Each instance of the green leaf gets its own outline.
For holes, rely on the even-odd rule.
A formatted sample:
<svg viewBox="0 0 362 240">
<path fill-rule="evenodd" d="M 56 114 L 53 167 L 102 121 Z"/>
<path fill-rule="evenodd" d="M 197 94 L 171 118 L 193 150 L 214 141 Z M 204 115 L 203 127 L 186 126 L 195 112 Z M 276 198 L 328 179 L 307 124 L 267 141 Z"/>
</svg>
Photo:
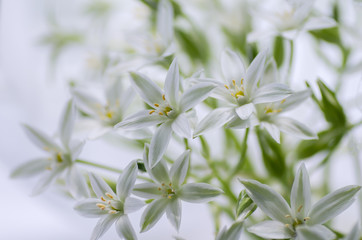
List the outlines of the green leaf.
<svg viewBox="0 0 362 240">
<path fill-rule="evenodd" d="M 333 27 L 331 28 L 323 29 L 319 30 L 315 30 L 309 31 L 313 36 L 319 40 L 320 40 L 340 46 L 342 45 L 339 32 L 339 28 L 337 27 Z"/>
<path fill-rule="evenodd" d="M 284 61 L 284 44 L 283 37 L 279 36 L 277 36 L 274 41 L 274 45 L 273 54 L 275 60 L 278 68 L 280 68 L 282 65 Z"/>
<path fill-rule="evenodd" d="M 282 149 L 281 144 L 279 144 L 265 131 L 259 129 L 261 128 L 257 128 L 257 131 L 256 131 L 259 143 L 262 153 L 264 164 L 267 169 L 269 173 L 278 178 L 281 179 L 285 176 L 286 170 L 285 155 Z"/>
<path fill-rule="evenodd" d="M 247 195 L 246 190 L 242 190 L 239 195 L 237 202 L 236 211 L 236 217 L 240 217 L 242 214 L 242 218 L 243 220 L 247 218 L 256 210 L 257 206 L 249 196 Z"/>
<path fill-rule="evenodd" d="M 317 81 L 321 94 L 322 98 L 319 102 L 320 109 L 321 109 L 324 114 L 325 117 L 328 122 L 335 126 L 345 126 L 347 122 L 346 116 L 343 109 L 338 100 L 334 92 L 329 88 L 320 80 Z"/>
</svg>

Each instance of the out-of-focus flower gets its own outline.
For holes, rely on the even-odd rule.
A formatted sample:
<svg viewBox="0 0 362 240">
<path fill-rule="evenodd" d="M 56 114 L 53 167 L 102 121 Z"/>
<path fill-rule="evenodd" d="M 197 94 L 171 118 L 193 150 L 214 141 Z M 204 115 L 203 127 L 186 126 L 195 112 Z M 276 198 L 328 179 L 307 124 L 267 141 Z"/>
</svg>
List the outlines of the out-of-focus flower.
<svg viewBox="0 0 362 240">
<path fill-rule="evenodd" d="M 76 204 L 74 208 L 78 213 L 86 217 L 96 218 L 101 217 L 93 231 L 91 238 L 93 240 L 97 240 L 110 228 L 113 223 L 115 223 L 117 234 L 123 239 L 131 240 L 133 239 L 137 239 L 135 232 L 131 224 L 127 214 L 137 211 L 146 204 L 142 201 L 135 198 L 129 197 L 131 193 L 135 183 L 137 175 L 137 165 L 136 161 L 132 161 L 124 170 L 124 171 L 117 180 L 116 190 L 117 194 L 115 194 L 108 184 L 100 177 L 91 173 L 89 175 L 91 184 L 97 198 L 92 198 L 86 199 Z"/>
<path fill-rule="evenodd" d="M 299 168 L 294 180 L 291 193 L 290 207 L 283 197 L 268 186 L 260 183 L 254 180 L 240 180 L 245 187 L 248 194 L 261 210 L 272 219 L 257 224 L 249 228 L 248 231 L 264 238 L 281 239 L 290 239 L 305 240 L 316 239 L 331 240 L 335 238 L 335 234 L 323 225 L 326 222 L 338 215 L 350 206 L 353 202 L 354 198 L 361 188 L 360 186 L 351 185 L 337 190 L 327 195 L 312 206 L 311 201 L 311 193 L 309 175 L 303 163 Z"/>
<path fill-rule="evenodd" d="M 66 181 L 69 192 L 76 198 L 81 197 L 85 197 L 89 195 L 88 188 L 84 178 L 78 170 L 74 163 L 74 161 L 79 155 L 84 145 L 84 142 L 75 141 L 71 141 L 76 112 L 72 101 L 69 101 L 64 112 L 60 125 L 60 139 L 63 145 L 61 146 L 48 136 L 40 131 L 26 125 L 24 125 L 25 132 L 33 143 L 41 149 L 47 152 L 50 156 L 30 161 L 20 166 L 14 170 L 11 176 L 14 177 L 30 177 L 44 172 L 43 176 L 33 190 L 32 195 L 37 195 L 44 191 L 61 173 L 66 172 Z"/>
<path fill-rule="evenodd" d="M 194 203 L 205 202 L 209 201 L 223 192 L 221 190 L 208 184 L 202 183 L 188 183 L 184 184 L 189 165 L 190 151 L 186 151 L 175 161 L 170 170 L 168 168 L 164 160 L 162 158 L 152 169 L 150 166 L 150 162 L 148 156 L 149 149 L 146 144 L 144 154 L 144 163 L 148 173 L 155 183 L 146 183 L 136 184 L 134 188 L 133 193 L 138 196 L 150 199 L 154 199 L 147 207 L 142 215 L 141 224 L 141 232 L 147 231 L 155 225 L 165 212 L 169 220 L 176 229 L 179 229 L 181 221 L 181 200 Z"/>
<path fill-rule="evenodd" d="M 165 81 L 164 92 L 153 82 L 145 75 L 139 73 L 131 72 L 131 77 L 132 83 L 136 90 L 143 99 L 153 110 L 143 110 L 125 119 L 114 127 L 120 127 L 126 129 L 137 129 L 160 124 L 152 138 L 149 152 L 150 166 L 153 167 L 159 162 L 168 146 L 173 131 L 180 136 L 189 139 L 192 135 L 190 124 L 186 116 L 186 111 L 188 111 L 205 99 L 216 86 L 211 83 L 199 83 L 186 90 L 180 97 L 179 92 L 180 78 L 178 65 L 176 59 L 174 59 L 168 71 Z"/>
<path fill-rule="evenodd" d="M 270 26 L 266 29 L 261 30 L 257 30 L 253 32 L 248 35 L 248 42 L 256 41 L 266 37 L 267 36 L 271 37 L 272 36 L 282 35 L 287 38 L 292 38 L 300 31 L 304 31 L 328 28 L 333 27 L 337 24 L 332 18 L 325 16 L 313 16 L 312 12 L 313 10 L 314 0 L 284 0 L 277 2 L 275 0 L 273 4 L 279 8 L 273 11 L 269 10 L 260 10 L 259 14 L 262 18 L 268 22 Z"/>
<path fill-rule="evenodd" d="M 266 51 L 259 53 L 255 58 L 245 73 L 245 68 L 240 58 L 236 53 L 229 50 L 223 52 L 221 63 L 222 71 L 227 84 L 213 81 L 220 86 L 213 92 L 221 99 L 227 102 L 231 106 L 229 107 L 216 109 L 211 112 L 200 122 L 195 131 L 194 135 L 199 135 L 206 131 L 216 127 L 220 127 L 229 122 L 238 119 L 249 123 L 251 115 L 256 112 L 255 105 L 265 103 L 275 102 L 283 99 L 289 96 L 292 92 L 288 86 L 280 83 L 270 83 L 263 85 L 260 81 L 264 72 L 265 61 L 266 57 Z M 250 123 L 246 127 L 254 125 Z"/>
</svg>

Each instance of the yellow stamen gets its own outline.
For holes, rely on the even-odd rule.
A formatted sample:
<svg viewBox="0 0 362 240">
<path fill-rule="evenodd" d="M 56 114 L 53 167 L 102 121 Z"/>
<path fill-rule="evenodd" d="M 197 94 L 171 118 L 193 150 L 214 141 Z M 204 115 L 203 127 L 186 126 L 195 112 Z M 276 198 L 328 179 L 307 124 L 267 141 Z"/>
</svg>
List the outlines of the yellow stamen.
<svg viewBox="0 0 362 240">
<path fill-rule="evenodd" d="M 243 85 L 243 83 L 244 79 L 242 77 L 241 79 L 241 85 Z"/>
<path fill-rule="evenodd" d="M 287 99 L 283 99 L 281 102 L 282 105 L 286 100 Z"/>
<path fill-rule="evenodd" d="M 159 186 L 158 190 L 161 191 L 161 188 Z"/>
<path fill-rule="evenodd" d="M 155 111 L 156 110 L 153 110 L 149 111 L 149 113 L 150 115 L 154 113 Z"/>
<path fill-rule="evenodd" d="M 164 93 L 162 96 L 162 97 L 164 101 L 166 100 L 165 97 Z"/>
<path fill-rule="evenodd" d="M 154 106 L 159 107 L 159 104 L 155 103 Z"/>
<path fill-rule="evenodd" d="M 300 212 L 303 207 L 303 205 L 299 206 L 299 208 L 297 210 L 298 214 Z"/>
<path fill-rule="evenodd" d="M 232 80 L 233 85 L 235 86 L 236 85 L 236 81 L 234 80 Z"/>
<path fill-rule="evenodd" d="M 172 196 L 170 195 L 169 194 L 168 199 L 172 199 Z"/>
<path fill-rule="evenodd" d="M 111 118 L 113 117 L 113 113 L 109 111 L 106 113 L 106 117 Z"/>
<path fill-rule="evenodd" d="M 116 214 L 118 212 L 114 210 L 111 210 L 107 213 L 112 214 Z"/>
<path fill-rule="evenodd" d="M 95 205 L 102 210 L 104 210 L 106 207 L 104 204 L 98 203 Z"/>
<path fill-rule="evenodd" d="M 105 202 L 106 200 L 102 195 L 101 200 Z"/>
<path fill-rule="evenodd" d="M 306 217 L 305 216 L 304 221 L 306 221 L 310 220 L 310 217 Z"/>
<path fill-rule="evenodd" d="M 114 198 L 110 193 L 106 193 L 105 195 L 110 198 L 113 199 Z"/>
<path fill-rule="evenodd" d="M 223 86 L 227 89 L 229 89 L 229 88 L 226 84 Z"/>
<path fill-rule="evenodd" d="M 289 228 L 290 224 L 285 224 L 285 227 Z"/>
<path fill-rule="evenodd" d="M 60 153 L 57 153 L 56 158 L 57 162 L 62 162 L 63 161 L 62 157 Z"/>
<path fill-rule="evenodd" d="M 161 112 L 159 112 L 159 115 L 165 115 Z"/>
<path fill-rule="evenodd" d="M 290 218 L 292 216 L 288 214 L 284 216 L 286 217 L 284 218 Z"/>
</svg>

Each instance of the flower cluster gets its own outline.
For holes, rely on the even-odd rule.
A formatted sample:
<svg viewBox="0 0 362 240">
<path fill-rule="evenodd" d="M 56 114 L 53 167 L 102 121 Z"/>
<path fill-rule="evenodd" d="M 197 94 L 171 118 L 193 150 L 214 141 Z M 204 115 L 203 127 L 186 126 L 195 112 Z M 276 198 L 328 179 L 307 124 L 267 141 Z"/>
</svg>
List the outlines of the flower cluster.
<svg viewBox="0 0 362 240">
<path fill-rule="evenodd" d="M 48 42 L 56 53 L 52 62 L 57 68 L 56 57 L 69 45 L 80 44 L 80 39 L 101 52 L 99 59 L 88 60 L 86 74 L 68 83 L 71 99 L 66 104 L 58 132 L 53 137 L 25 124 L 24 131 L 33 143 L 46 152 L 49 156 L 27 162 L 13 171 L 12 177 L 29 177 L 42 175 L 32 194 L 40 194 L 52 183 L 65 181 L 65 188 L 76 202 L 74 209 L 82 216 L 99 219 L 91 235 L 92 240 L 100 239 L 114 223 L 119 238 L 128 240 L 137 239 L 155 226 L 164 215 L 179 235 L 182 224 L 182 202 L 195 203 L 208 203 L 213 217 L 215 231 L 211 231 L 216 240 L 230 240 L 262 238 L 268 239 L 325 240 L 340 239 L 359 240 L 358 224 L 348 233 L 338 233 L 330 221 L 354 203 L 361 186 L 351 185 L 332 192 L 325 177 L 324 187 L 311 184 L 306 165 L 328 170 L 334 154 L 362 122 L 352 123 L 338 93 L 321 80 L 307 79 L 306 85 L 296 83 L 297 76 L 293 72 L 295 63 L 294 46 L 299 36 L 304 34 L 313 39 L 320 57 L 329 63 L 321 43 L 334 44 L 343 58 L 341 65 L 334 68 L 341 78 L 354 67 L 351 48 L 341 40 L 342 22 L 337 14 L 328 16 L 318 11 L 312 0 L 285 0 L 282 8 L 265 10 L 263 4 L 247 0 L 241 1 L 246 12 L 243 22 L 230 22 L 239 6 L 237 2 L 228 13 L 228 5 L 219 1 L 220 10 L 201 0 L 187 4 L 178 0 L 138 1 L 137 17 L 126 19 L 134 9 L 123 8 L 123 23 L 134 24 L 139 27 L 124 25 L 123 33 L 127 38 L 106 35 L 117 31 L 111 27 L 113 2 L 95 1 L 87 7 L 87 12 L 100 25 L 94 25 L 98 32 L 96 44 L 89 40 L 95 33 L 91 31 L 76 40 L 56 33 Z M 100 139 L 134 148 L 142 159 L 122 159 L 127 165 L 122 169 L 107 166 L 106 161 L 98 163 L 79 158 L 84 145 L 96 139 Z M 211 29 L 200 28 L 189 8 L 201 9 L 200 5 L 208 11 L 216 11 L 226 18 L 222 20 L 204 14 Z M 132 224 L 135 211 L 143 211 L 138 228 Z M 268 22 L 267 31 L 258 29 L 259 15 Z M 322 192 L 326 195 L 312 206 L 313 192 Z M 230 226 L 219 229 L 225 218 Z M 272 40 L 265 44 L 266 38 L 259 39 L 267 34 Z M 281 194 L 268 185 L 279 186 Z M 261 220 L 260 215 L 267 216 L 272 220 Z M 221 39 L 210 36 L 217 31 Z M 340 8 L 336 3 L 332 8 L 336 11 Z M 359 155 L 355 155 L 358 169 Z M 103 170 L 97 173 L 94 167 Z M 140 9 L 146 10 L 145 17 Z"/>
</svg>

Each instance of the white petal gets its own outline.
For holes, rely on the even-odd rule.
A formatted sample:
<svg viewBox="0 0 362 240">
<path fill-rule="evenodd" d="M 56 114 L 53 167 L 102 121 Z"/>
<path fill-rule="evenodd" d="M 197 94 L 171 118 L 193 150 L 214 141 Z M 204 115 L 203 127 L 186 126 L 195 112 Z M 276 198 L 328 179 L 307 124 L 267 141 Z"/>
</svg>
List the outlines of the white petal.
<svg viewBox="0 0 362 240">
<path fill-rule="evenodd" d="M 41 173 L 45 171 L 50 162 L 49 161 L 47 158 L 39 158 L 41 159 L 37 159 L 26 162 L 17 167 L 11 174 L 11 177 L 14 178 L 24 178 L 33 176 Z"/>
<path fill-rule="evenodd" d="M 159 186 L 153 183 L 142 183 L 140 184 L 136 184 L 133 189 L 133 194 L 140 197 L 150 199 L 160 198 L 160 197 L 162 194 L 162 192 L 158 190 Z"/>
<path fill-rule="evenodd" d="M 263 72 L 264 72 L 264 68 L 266 57 L 267 51 L 265 50 L 258 54 L 252 62 L 247 70 L 246 74 L 246 78 L 244 82 L 245 86 L 246 94 L 247 92 L 248 96 L 252 96 L 255 91 L 257 84 L 262 76 Z"/>
<path fill-rule="evenodd" d="M 90 199 L 86 199 L 79 202 L 74 206 L 74 209 L 81 215 L 85 217 L 96 218 L 97 216 L 97 218 L 105 214 L 108 214 L 108 212 L 104 210 L 101 210 L 96 204 L 100 203 L 102 204 L 103 202 L 97 199 L 91 198 Z"/>
<path fill-rule="evenodd" d="M 274 106 L 275 109 L 282 109 L 283 112 L 285 112 L 296 107 L 301 103 L 307 99 L 311 95 L 311 91 L 309 90 L 306 90 L 302 91 L 296 92 L 291 95 L 284 100 L 286 101 L 282 101 Z"/>
<path fill-rule="evenodd" d="M 356 194 L 358 193 L 361 187 L 360 186 L 350 185 L 339 189 L 327 195 L 317 202 L 312 208 L 309 214 L 310 220 L 307 222 L 312 225 L 315 224 L 322 224 L 333 218 L 338 215 L 350 206 L 354 202 Z"/>
<path fill-rule="evenodd" d="M 278 143 L 280 143 L 280 131 L 278 127 L 274 124 L 266 122 L 262 122 L 262 127 L 264 127 L 273 139 Z"/>
<path fill-rule="evenodd" d="M 126 199 L 124 205 L 124 213 L 127 214 L 132 213 L 136 211 L 145 206 L 145 202 L 141 200 L 135 198 L 129 197 L 127 198 Z"/>
<path fill-rule="evenodd" d="M 143 213 L 141 219 L 140 228 L 141 226 L 141 232 L 143 232 L 147 231 L 155 225 L 162 216 L 164 213 L 166 208 L 167 208 L 169 201 L 169 199 L 158 199 L 160 200 L 155 200 L 147 206 L 147 207 Z"/>
<path fill-rule="evenodd" d="M 232 80 L 235 80 L 236 82 L 240 82 L 242 78 L 245 78 L 245 68 L 239 56 L 234 52 L 228 49 L 227 49 L 225 50 L 224 50 L 221 56 L 221 65 L 222 71 L 224 78 L 229 82 L 227 83 L 232 84 Z"/>
<path fill-rule="evenodd" d="M 189 202 L 195 203 L 206 202 L 210 201 L 214 198 L 221 194 L 222 192 L 223 191 L 218 188 L 217 188 L 205 183 L 190 183 L 183 185 L 181 189 L 180 190 L 179 197 L 183 200 Z"/>
<path fill-rule="evenodd" d="M 310 128 L 299 122 L 293 119 L 284 117 L 278 117 L 275 121 L 275 123 L 282 132 L 293 135 L 302 139 L 316 139 L 318 138 L 315 132 L 310 129 Z"/>
<path fill-rule="evenodd" d="M 78 89 L 76 89 L 71 92 L 75 102 L 77 108 L 78 108 L 86 113 L 91 115 L 95 117 L 98 117 L 100 113 L 104 110 L 103 108 L 103 104 L 97 99 L 85 92 Z"/>
<path fill-rule="evenodd" d="M 336 21 L 334 19 L 327 17 L 311 17 L 313 18 L 309 18 L 307 22 L 305 24 L 303 28 L 304 29 L 308 31 L 310 30 L 314 30 L 331 28 L 337 25 Z"/>
<path fill-rule="evenodd" d="M 150 175 L 152 179 L 156 180 L 159 184 L 171 182 L 170 181 L 168 168 L 164 160 L 161 159 L 152 169 L 151 166 L 149 159 L 149 148 L 148 144 L 145 144 L 143 156 L 144 163 L 148 174 Z"/>
<path fill-rule="evenodd" d="M 282 100 L 291 95 L 292 92 L 288 86 L 284 84 L 276 83 L 272 83 L 263 86 L 257 89 L 253 97 L 252 101 L 254 104 L 267 103 L 278 101 Z"/>
<path fill-rule="evenodd" d="M 240 239 L 241 234 L 243 229 L 243 222 L 237 221 L 231 225 L 229 229 L 222 230 L 218 235 L 216 239 L 217 240 L 235 240 Z"/>
<path fill-rule="evenodd" d="M 291 200 L 290 198 L 292 212 L 295 214 L 293 216 L 298 218 L 299 219 L 303 219 L 309 212 L 311 205 L 311 189 L 310 185 L 309 176 L 306 168 L 304 163 L 302 163 L 298 170 L 293 183 L 291 194 Z"/>
<path fill-rule="evenodd" d="M 191 138 L 192 135 L 190 125 L 188 119 L 187 120 L 185 113 L 178 115 L 176 119 L 172 122 L 172 129 L 175 133 L 181 137 L 186 138 Z"/>
<path fill-rule="evenodd" d="M 170 170 L 170 176 L 172 180 L 172 184 L 176 187 L 180 186 L 184 181 L 188 170 L 189 164 L 190 154 L 190 150 L 187 150 L 175 161 Z"/>
<path fill-rule="evenodd" d="M 96 240 L 100 238 L 111 226 L 119 217 L 119 215 L 117 214 L 107 214 L 98 221 L 92 233 L 91 240 Z"/>
<path fill-rule="evenodd" d="M 175 108 L 178 108 L 179 98 L 179 77 L 180 79 L 179 72 L 179 68 L 177 62 L 177 58 L 174 58 L 173 62 L 171 64 L 166 77 L 164 89 L 165 93 L 165 97 L 166 99 L 170 104 L 172 106 Z"/>
<path fill-rule="evenodd" d="M 79 156 L 83 149 L 86 142 L 84 141 L 78 141 L 74 140 L 72 141 L 71 141 L 69 145 L 70 145 L 69 147 L 70 149 L 71 159 L 74 160 Z"/>
<path fill-rule="evenodd" d="M 357 222 L 354 226 L 350 233 L 342 240 L 359 240 L 360 238 L 360 224 Z"/>
<path fill-rule="evenodd" d="M 260 183 L 254 180 L 240 180 L 245 187 L 247 191 L 248 195 L 257 205 L 264 213 L 274 220 L 287 224 L 290 224 L 291 222 L 290 218 L 285 217 L 288 215 L 291 216 L 291 211 L 289 206 L 283 197 L 278 193 L 268 186 Z"/>
<path fill-rule="evenodd" d="M 137 176 L 138 172 L 137 162 L 135 161 L 131 161 L 126 167 L 123 172 L 119 177 L 117 181 L 116 190 L 118 198 L 122 201 L 124 201 L 130 194 L 136 181 Z"/>
<path fill-rule="evenodd" d="M 167 120 L 167 117 L 154 113 L 155 114 L 149 114 L 150 110 L 142 110 L 126 118 L 121 122 L 117 124 L 113 127 L 118 128 L 119 128 L 135 130 L 151 126 L 155 126 L 158 124 Z"/>
<path fill-rule="evenodd" d="M 194 107 L 199 103 L 205 100 L 209 95 L 213 89 L 215 89 L 216 85 L 211 83 L 198 83 L 185 91 L 181 98 L 180 103 L 180 112 L 184 112 Z"/>
<path fill-rule="evenodd" d="M 69 146 L 69 142 L 72 134 L 73 129 L 76 116 L 76 110 L 74 106 L 73 101 L 69 101 L 67 104 L 62 116 L 59 129 L 60 133 L 60 138 L 63 144 L 63 146 L 67 147 Z"/>
<path fill-rule="evenodd" d="M 245 104 L 235 109 L 235 111 L 239 117 L 243 120 L 244 120 L 248 119 L 251 115 L 252 113 L 256 111 L 255 107 L 253 103 L 247 103 L 249 104 Z"/>
<path fill-rule="evenodd" d="M 89 173 L 89 179 L 94 192 L 98 196 L 96 197 L 102 198 L 100 197 L 105 196 L 105 193 L 108 193 L 114 196 L 116 196 L 116 195 L 106 182 L 103 179 L 97 175 L 92 173 Z"/>
<path fill-rule="evenodd" d="M 157 12 L 157 32 L 161 37 L 163 41 L 166 45 L 170 44 L 173 38 L 173 10 L 172 6 L 170 2 L 166 0 L 161 0 L 158 5 Z"/>
<path fill-rule="evenodd" d="M 35 196 L 45 191 L 55 179 L 64 169 L 64 167 L 60 167 L 50 170 L 48 170 L 41 178 L 36 185 L 32 191 L 31 196 Z"/>
<path fill-rule="evenodd" d="M 146 76 L 140 73 L 132 72 L 130 74 L 131 78 L 131 82 L 140 96 L 144 99 L 143 100 L 151 106 L 155 106 L 153 105 L 157 103 L 159 104 L 162 103 L 163 99 L 162 98 L 163 93 L 161 89 L 153 82 Z"/>
<path fill-rule="evenodd" d="M 177 199 L 173 199 L 170 201 L 166 210 L 166 213 L 167 217 L 171 223 L 175 228 L 178 232 L 180 226 L 181 220 L 182 207 L 181 202 L 180 200 L 176 198 Z"/>
<path fill-rule="evenodd" d="M 259 125 L 259 120 L 254 113 L 248 119 L 244 120 L 240 119 L 240 117 L 239 116 L 235 114 L 234 116 L 229 122 L 226 126 L 227 128 L 238 129 L 252 128 L 253 127 Z"/>
<path fill-rule="evenodd" d="M 296 228 L 297 236 L 297 240 L 312 240 L 310 239 L 317 240 L 331 240 L 335 239 L 335 234 L 325 227 L 321 225 L 316 225 L 314 226 L 301 226 Z"/>
<path fill-rule="evenodd" d="M 161 159 L 168 146 L 170 139 L 171 139 L 172 129 L 171 127 L 172 121 L 171 121 L 163 123 L 161 126 L 160 125 L 157 129 L 152 139 L 151 139 L 149 155 L 150 167 L 153 168 Z"/>
<path fill-rule="evenodd" d="M 85 179 L 83 175 L 80 173 L 75 165 L 74 165 L 70 167 L 68 171 L 66 180 L 68 189 L 72 196 L 76 199 L 78 199 L 84 197 L 89 197 L 90 195 L 89 189 Z"/>
<path fill-rule="evenodd" d="M 234 110 L 230 108 L 217 108 L 208 114 L 197 126 L 194 133 L 194 137 L 202 134 L 214 128 L 219 128 L 232 119 L 235 114 L 234 115 Z"/>
<path fill-rule="evenodd" d="M 252 233 L 260 237 L 270 239 L 288 239 L 293 237 L 293 233 L 290 229 L 285 226 L 285 224 L 277 221 L 266 221 L 259 223 L 248 228 L 247 230 Z"/>
<path fill-rule="evenodd" d="M 138 239 L 135 232 L 127 215 L 122 215 L 116 222 L 115 226 L 118 234 L 121 239 L 132 240 Z"/>
<path fill-rule="evenodd" d="M 27 125 L 23 125 L 26 133 L 30 140 L 37 146 L 43 150 L 48 151 L 60 151 L 60 149 L 58 145 L 50 138 L 45 134 L 38 130 Z"/>
</svg>

